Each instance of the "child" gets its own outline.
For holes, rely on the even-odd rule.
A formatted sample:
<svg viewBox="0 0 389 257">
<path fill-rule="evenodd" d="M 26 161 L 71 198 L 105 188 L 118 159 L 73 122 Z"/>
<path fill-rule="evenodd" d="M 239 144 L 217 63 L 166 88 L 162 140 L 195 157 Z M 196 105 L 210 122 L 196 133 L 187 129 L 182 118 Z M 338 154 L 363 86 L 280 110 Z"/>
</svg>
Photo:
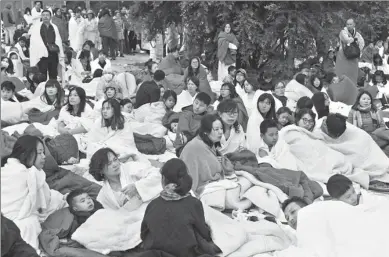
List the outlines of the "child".
<svg viewBox="0 0 389 257">
<path fill-rule="evenodd" d="M 220 248 L 213 243 L 210 229 L 206 223 L 204 215 L 204 210 L 201 201 L 191 195 L 189 192 L 192 186 L 192 179 L 188 173 L 185 163 L 179 159 L 175 158 L 166 162 L 161 170 L 163 190 L 158 198 L 151 201 L 145 212 L 141 227 L 141 238 L 143 242 L 143 248 L 150 253 L 143 256 L 154 256 L 152 253 L 169 254 L 173 256 L 191 257 L 200 256 L 214 256 L 221 252 Z"/>
<path fill-rule="evenodd" d="M 229 66 L 228 69 L 228 75 L 223 79 L 223 83 L 229 83 L 234 84 L 235 77 L 236 75 L 236 71 L 237 71 L 235 66 Z"/>
<path fill-rule="evenodd" d="M 287 126 L 293 124 L 293 115 L 291 110 L 287 107 L 282 107 L 277 110 L 276 114 L 278 125 L 279 130 L 283 129 L 282 128 Z"/>
<path fill-rule="evenodd" d="M 16 88 L 14 84 L 10 81 L 4 81 L 1 85 L 1 97 L 3 101 L 6 101 L 17 102 L 17 100 L 15 96 L 15 92 Z"/>
<path fill-rule="evenodd" d="M 176 151 L 176 155 L 179 156 L 183 148 L 186 144 L 188 142 L 196 136 L 197 132 L 200 127 L 201 120 L 203 116 L 207 113 L 208 108 L 211 103 L 211 98 L 208 94 L 204 92 L 199 92 L 196 96 L 192 106 L 185 108 L 179 118 L 177 127 L 176 138 L 174 144 Z"/>
<path fill-rule="evenodd" d="M 260 130 L 262 142 L 261 141 L 260 146 L 258 152 L 259 157 L 263 158 L 264 157 L 268 156 L 272 148 L 274 147 L 278 140 L 278 133 L 279 131 L 277 122 L 273 120 L 269 119 L 265 119 L 261 124 L 260 126 Z"/>
<path fill-rule="evenodd" d="M 162 97 L 162 101 L 163 101 L 166 108 L 166 111 L 172 111 L 177 102 L 177 94 L 172 90 L 168 90 L 166 91 L 165 91 Z"/>
<path fill-rule="evenodd" d="M 367 211 L 371 210 L 375 210 L 382 207 L 387 208 L 389 203 L 387 198 L 369 193 L 368 191 L 362 190 L 359 192 L 357 192 L 351 180 L 345 176 L 341 174 L 335 174 L 329 178 L 326 187 L 329 194 L 333 199 L 349 204 L 353 206 L 362 206 Z M 368 187 L 370 188 L 372 185 Z"/>
<path fill-rule="evenodd" d="M 133 103 L 130 99 L 126 98 L 120 101 L 121 111 L 126 120 L 126 122 L 136 121 L 135 117 L 135 113 L 133 107 Z"/>
<path fill-rule="evenodd" d="M 98 210 L 103 208 L 101 204 L 93 199 L 82 189 L 77 189 L 69 193 L 70 194 L 66 198 L 69 206 L 68 208 L 60 209 L 48 216 L 48 218 L 42 224 L 42 231 L 39 237 L 40 244 L 44 251 L 50 256 L 60 256 L 61 254 L 66 255 L 63 251 L 72 251 L 75 256 L 75 251 L 80 251 L 79 256 L 86 256 L 90 254 L 87 249 L 73 249 L 76 248 L 83 248 L 77 242 L 70 240 L 71 236 L 79 226 L 80 226 L 92 215 Z M 69 247 L 75 247 L 72 249 L 66 249 Z"/>
</svg>

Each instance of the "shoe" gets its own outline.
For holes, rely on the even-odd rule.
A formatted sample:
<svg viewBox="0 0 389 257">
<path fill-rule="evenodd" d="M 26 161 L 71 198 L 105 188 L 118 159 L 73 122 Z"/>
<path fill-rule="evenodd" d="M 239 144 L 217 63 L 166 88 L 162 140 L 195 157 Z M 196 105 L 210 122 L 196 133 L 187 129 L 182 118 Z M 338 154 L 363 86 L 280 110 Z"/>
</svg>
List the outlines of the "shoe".
<svg viewBox="0 0 389 257">
<path fill-rule="evenodd" d="M 375 191 L 378 192 L 382 192 L 389 193 L 389 183 L 387 183 L 379 181 L 371 181 L 369 185 L 369 190 Z"/>
<path fill-rule="evenodd" d="M 124 57 L 123 53 L 122 55 L 121 53 L 120 57 Z"/>
</svg>

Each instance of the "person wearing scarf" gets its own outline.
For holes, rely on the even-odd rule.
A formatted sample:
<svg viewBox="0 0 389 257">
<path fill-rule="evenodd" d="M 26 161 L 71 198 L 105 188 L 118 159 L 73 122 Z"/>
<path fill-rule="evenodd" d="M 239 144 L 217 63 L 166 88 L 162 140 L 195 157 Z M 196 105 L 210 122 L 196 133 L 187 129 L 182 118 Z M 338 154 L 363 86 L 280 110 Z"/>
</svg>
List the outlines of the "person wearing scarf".
<svg viewBox="0 0 389 257">
<path fill-rule="evenodd" d="M 141 227 L 141 238 L 143 242 L 143 248 L 147 251 L 140 256 L 157 256 L 152 254 L 161 253 L 158 256 L 184 256 L 188 257 L 207 256 L 214 256 L 221 252 L 220 248 L 212 242 L 210 227 L 206 224 L 203 206 L 200 200 L 192 196 L 189 192 L 192 186 L 192 179 L 184 162 L 179 159 L 175 158 L 167 161 L 161 169 L 163 190 L 158 198 L 151 201 L 145 212 Z"/>
<path fill-rule="evenodd" d="M 235 35 L 232 33 L 230 24 L 226 24 L 223 31 L 220 32 L 218 36 L 218 47 L 217 56 L 219 60 L 218 73 L 218 80 L 222 82 L 227 75 L 228 77 L 228 67 L 232 65 L 235 66 L 238 46 L 240 45 Z"/>
<path fill-rule="evenodd" d="M 361 91 L 358 96 L 356 101 L 351 110 L 348 117 L 348 122 L 354 125 L 370 134 L 376 143 L 382 148 L 386 147 L 389 143 L 389 131 L 386 126 L 379 112 L 373 103 L 373 99 L 370 93 L 366 91 Z"/>
<path fill-rule="evenodd" d="M 344 75 L 351 79 L 351 81 L 355 84 L 357 83 L 359 67 L 358 68 L 359 58 L 347 59 L 344 53 L 344 47 L 356 41 L 357 44 L 362 52 L 365 44 L 364 40 L 360 33 L 357 32 L 355 28 L 355 23 L 353 19 L 349 19 L 347 22 L 347 26 L 341 31 L 339 35 L 340 43 L 340 47 L 336 57 L 335 70 L 336 75 L 340 77 L 340 76 Z"/>
<path fill-rule="evenodd" d="M 198 78 L 200 83 L 199 87 L 199 91 L 207 93 L 213 100 L 214 96 L 211 89 L 211 88 L 207 79 L 207 74 L 201 62 L 199 57 L 192 57 L 190 61 L 190 65 L 185 69 L 184 74 L 184 82 L 186 81 L 188 77 L 196 77 Z"/>
</svg>

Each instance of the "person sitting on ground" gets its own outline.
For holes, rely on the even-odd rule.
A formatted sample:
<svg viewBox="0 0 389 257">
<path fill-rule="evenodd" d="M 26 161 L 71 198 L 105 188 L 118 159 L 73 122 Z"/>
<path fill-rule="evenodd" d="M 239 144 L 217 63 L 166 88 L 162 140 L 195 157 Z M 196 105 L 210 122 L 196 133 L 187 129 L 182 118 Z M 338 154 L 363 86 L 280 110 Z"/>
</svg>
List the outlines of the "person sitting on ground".
<svg viewBox="0 0 389 257">
<path fill-rule="evenodd" d="M 104 208 L 98 201 L 93 199 L 82 189 L 77 189 L 72 191 L 67 195 L 66 200 L 69 206 L 69 207 L 58 210 L 50 215 L 48 217 L 41 225 L 42 227 L 42 231 L 39 236 L 39 242 L 44 251 L 50 256 L 60 256 L 78 252 L 84 256 L 87 256 L 87 253 L 91 251 L 84 248 L 78 243 L 72 240 L 71 239 L 72 234 L 92 215 L 97 211 Z"/>
<path fill-rule="evenodd" d="M 331 100 L 332 101 L 337 102 L 341 102 L 347 105 L 352 105 L 357 97 L 358 93 L 357 85 L 349 78 L 347 76 L 343 75 L 339 77 L 334 73 L 330 73 L 326 75 L 327 82 L 330 84 L 328 88 L 327 92 Z"/>
<path fill-rule="evenodd" d="M 137 120 L 135 118 L 134 105 L 132 101 L 130 99 L 126 98 L 120 101 L 121 111 L 126 120 L 126 122 L 133 121 Z"/>
<path fill-rule="evenodd" d="M 298 197 L 291 197 L 283 202 L 281 207 L 289 226 L 293 228 L 293 229 L 297 229 L 298 214 L 299 210 L 309 205 L 302 198 Z"/>
<path fill-rule="evenodd" d="M 91 73 L 94 74 L 95 70 L 98 69 L 102 69 L 103 71 L 107 71 L 111 70 L 111 62 L 107 57 L 104 51 L 102 50 L 101 49 L 98 53 L 98 58 L 93 60 L 90 65 L 91 65 Z"/>
<path fill-rule="evenodd" d="M 143 105 L 147 103 L 151 103 L 159 101 L 161 96 L 161 92 L 162 82 L 165 78 L 165 73 L 161 70 L 157 70 L 154 74 L 153 81 L 147 81 L 143 82 L 141 86 L 139 88 L 136 94 L 135 101 L 135 109 L 136 109 Z"/>
<path fill-rule="evenodd" d="M 171 74 L 175 74 L 182 75 L 184 74 L 184 70 L 181 66 L 180 62 L 179 61 L 179 54 L 177 46 L 172 48 L 168 48 L 168 55 L 163 59 L 161 61 L 158 66 L 158 69 L 163 71 L 165 74 L 167 76 Z"/>
<path fill-rule="evenodd" d="M 39 257 L 35 249 L 28 244 L 23 240 L 21 236 L 20 231 L 16 224 L 11 220 L 2 215 L 1 216 L 1 234 L 2 240 L 1 244 L 2 256 L 5 257 Z"/>
<path fill-rule="evenodd" d="M 200 128 L 201 120 L 206 113 L 211 101 L 210 97 L 207 93 L 201 92 L 197 94 L 192 106 L 189 107 L 180 115 L 177 127 L 176 138 L 174 144 L 176 151 L 176 155 L 179 156 L 184 146 L 195 137 L 199 128 Z"/>
<path fill-rule="evenodd" d="M 28 121 L 28 115 L 24 114 L 22 106 L 19 101 L 17 92 L 15 94 L 15 85 L 10 81 L 4 81 L 1 85 L 1 121 L 6 123 L 2 123 L 2 125 L 11 125 L 16 124 L 22 121 Z"/>
<path fill-rule="evenodd" d="M 141 238 L 143 242 L 143 249 L 147 251 L 140 256 L 148 256 L 152 253 L 162 252 L 177 256 L 193 257 L 198 256 L 213 256 L 221 252 L 220 248 L 213 243 L 210 229 L 206 223 L 204 213 L 202 202 L 190 194 L 192 183 L 192 179 L 188 172 L 186 165 L 182 160 L 175 158 L 166 162 L 161 170 L 163 190 L 158 198 L 151 201 L 147 207 L 141 226 Z"/>
<path fill-rule="evenodd" d="M 279 129 L 281 130 L 282 128 L 292 124 L 294 123 L 293 118 L 293 114 L 291 110 L 287 107 L 282 107 L 277 110 L 276 115 L 277 120 Z"/>
<path fill-rule="evenodd" d="M 236 73 L 237 70 L 235 66 L 232 65 L 228 67 L 228 75 L 223 79 L 223 83 L 229 83 L 233 84 L 235 79 Z"/>
</svg>

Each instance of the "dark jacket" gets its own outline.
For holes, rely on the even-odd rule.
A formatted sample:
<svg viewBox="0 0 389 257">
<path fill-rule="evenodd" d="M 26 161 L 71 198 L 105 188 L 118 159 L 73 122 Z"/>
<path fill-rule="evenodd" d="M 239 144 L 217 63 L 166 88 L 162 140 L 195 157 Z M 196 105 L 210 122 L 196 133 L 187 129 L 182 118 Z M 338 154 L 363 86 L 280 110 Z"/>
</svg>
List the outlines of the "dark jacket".
<svg viewBox="0 0 389 257">
<path fill-rule="evenodd" d="M 19 229 L 14 222 L 1 215 L 1 257 L 39 257 L 34 248 L 25 242 L 21 237 Z"/>
<path fill-rule="evenodd" d="M 160 197 L 152 201 L 147 207 L 141 227 L 141 237 L 144 246 L 144 250 L 153 250 L 162 251 L 177 257 L 194 257 L 207 254 L 213 256 L 222 251 L 213 243 L 210 229 L 205 221 L 203 205 L 199 199 L 189 196 L 179 200 L 168 201 Z"/>
<path fill-rule="evenodd" d="M 12 14 L 11 7 L 11 5 L 9 4 L 7 4 L 3 11 L 1 13 L 1 19 L 2 17 L 4 27 L 10 27 L 15 25 L 15 20 Z"/>
</svg>

